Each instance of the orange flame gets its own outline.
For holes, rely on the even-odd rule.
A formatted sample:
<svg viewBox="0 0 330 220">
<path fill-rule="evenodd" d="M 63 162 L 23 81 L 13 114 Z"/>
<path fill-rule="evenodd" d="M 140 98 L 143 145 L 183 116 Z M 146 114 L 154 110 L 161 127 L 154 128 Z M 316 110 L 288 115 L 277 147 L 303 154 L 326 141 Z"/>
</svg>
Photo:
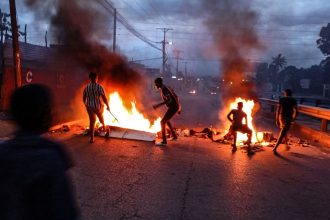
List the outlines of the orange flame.
<svg viewBox="0 0 330 220">
<path fill-rule="evenodd" d="M 124 106 L 123 101 L 118 92 L 112 92 L 109 97 L 109 105 L 111 112 L 118 120 L 118 121 L 108 112 L 106 108 L 104 108 L 103 114 L 106 126 L 108 125 L 120 127 L 137 130 L 144 131 L 152 133 L 156 133 L 161 130 L 160 122 L 161 118 L 156 119 L 152 125 L 149 120 L 145 118 L 143 114 L 138 111 L 134 102 L 131 102 L 132 108 L 128 109 Z"/>
</svg>

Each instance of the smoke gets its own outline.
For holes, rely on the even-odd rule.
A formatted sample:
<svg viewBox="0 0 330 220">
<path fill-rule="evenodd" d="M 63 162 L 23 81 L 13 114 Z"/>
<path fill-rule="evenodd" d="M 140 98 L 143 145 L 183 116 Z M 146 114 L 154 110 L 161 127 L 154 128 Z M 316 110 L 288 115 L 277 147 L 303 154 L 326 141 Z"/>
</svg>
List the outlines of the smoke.
<svg viewBox="0 0 330 220">
<path fill-rule="evenodd" d="M 249 56 L 255 52 L 263 49 L 263 45 L 259 41 L 255 27 L 258 17 L 257 13 L 250 8 L 249 1 L 237 0 L 224 0 L 220 1 L 216 0 L 205 0 L 202 5 L 206 15 L 204 23 L 208 28 L 214 40 L 216 49 L 220 59 L 222 72 L 220 76 L 223 88 L 222 97 L 223 106 L 219 113 L 219 119 L 223 121 L 228 110 L 229 103 L 234 101 L 238 97 L 251 100 L 257 100 L 256 88 L 253 82 L 248 80 L 246 74 L 251 71 L 253 67 L 249 61 Z"/>
<path fill-rule="evenodd" d="M 104 42 L 111 41 L 112 37 L 111 32 L 111 21 L 112 17 L 97 1 L 83 0 L 25 0 L 26 5 L 32 10 L 37 18 L 50 20 L 51 32 L 60 44 L 58 48 L 59 52 L 59 56 L 63 57 L 83 69 L 87 73 L 81 78 L 88 78 L 88 72 L 93 71 L 98 72 L 100 81 L 103 85 L 110 90 L 119 90 L 123 97 L 128 100 L 136 96 L 142 77 L 139 73 L 130 68 L 125 58 L 117 54 L 113 53 L 105 46 Z"/>
<path fill-rule="evenodd" d="M 249 5 L 249 1 L 237 0 L 225 0 L 221 1 L 215 0 L 205 0 L 203 3 L 204 10 L 206 11 L 206 16 L 205 23 L 213 37 L 220 60 L 222 72 L 222 79 L 224 79 L 225 89 L 223 94 L 223 98 L 226 103 L 230 100 L 239 96 L 245 98 L 254 99 L 256 94 L 251 83 L 246 83 L 245 81 L 247 72 L 251 71 L 251 64 L 248 59 L 249 57 L 254 51 L 263 49 L 254 26 L 257 22 L 257 13 L 253 11 Z"/>
</svg>

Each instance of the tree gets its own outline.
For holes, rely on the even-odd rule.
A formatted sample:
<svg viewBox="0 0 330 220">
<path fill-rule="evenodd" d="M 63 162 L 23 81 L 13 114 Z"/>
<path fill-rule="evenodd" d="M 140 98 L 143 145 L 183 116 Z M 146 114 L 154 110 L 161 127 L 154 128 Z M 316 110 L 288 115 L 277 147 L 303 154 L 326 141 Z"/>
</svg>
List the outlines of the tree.
<svg viewBox="0 0 330 220">
<path fill-rule="evenodd" d="M 269 74 L 271 78 L 271 82 L 273 82 L 273 90 L 280 90 L 279 86 L 281 85 L 281 82 L 279 78 L 278 79 L 278 74 L 280 70 L 284 68 L 287 62 L 285 57 L 281 54 L 278 54 L 278 56 L 272 58 L 272 61 L 270 65 L 269 66 Z"/>
<path fill-rule="evenodd" d="M 320 64 L 320 67 L 323 69 L 324 73 L 324 82 L 329 83 L 330 81 L 330 23 L 328 23 L 326 27 L 322 27 L 319 34 L 320 38 L 316 41 L 317 45 L 320 50 L 327 58 L 323 60 Z"/>
<path fill-rule="evenodd" d="M 272 58 L 272 62 L 271 65 L 274 65 L 277 72 L 283 68 L 284 68 L 287 63 L 286 59 L 283 55 L 282 57 L 282 54 L 278 54 L 278 56 Z"/>
<path fill-rule="evenodd" d="M 330 23 L 328 23 L 326 27 L 322 27 L 319 34 L 320 38 L 316 41 L 318 47 L 325 56 L 329 56 L 330 54 Z"/>
<path fill-rule="evenodd" d="M 287 67 L 286 67 L 278 73 L 278 78 L 279 82 L 281 82 L 283 88 L 287 88 L 291 89 L 296 92 L 299 91 L 300 87 L 299 83 L 300 79 L 299 77 L 301 71 L 294 66 L 289 66 Z"/>
</svg>

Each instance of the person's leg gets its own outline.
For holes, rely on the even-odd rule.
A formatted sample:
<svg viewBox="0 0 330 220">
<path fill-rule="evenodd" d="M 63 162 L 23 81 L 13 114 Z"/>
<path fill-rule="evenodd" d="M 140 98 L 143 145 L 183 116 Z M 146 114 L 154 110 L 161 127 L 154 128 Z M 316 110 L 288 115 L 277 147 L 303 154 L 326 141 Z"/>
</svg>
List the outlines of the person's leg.
<svg viewBox="0 0 330 220">
<path fill-rule="evenodd" d="M 99 120 L 103 127 L 103 131 L 106 132 L 105 137 L 109 137 L 110 135 L 110 128 L 105 125 L 103 114 L 103 109 L 98 110 L 95 112 L 97 112 L 96 114 Z"/>
<path fill-rule="evenodd" d="M 247 145 L 248 143 L 248 152 L 251 153 L 252 153 L 251 150 L 251 146 L 252 132 L 253 134 L 252 130 L 247 127 L 247 134 L 248 140 Z"/>
<path fill-rule="evenodd" d="M 234 138 L 233 145 L 232 144 L 233 148 L 237 149 L 236 148 L 237 134 L 237 131 L 233 130 L 233 134 Z"/>
<path fill-rule="evenodd" d="M 90 142 L 93 143 L 94 141 L 94 130 L 96 117 L 95 114 L 91 108 L 87 108 L 87 110 L 89 117 L 90 125 L 89 123 L 90 133 L 90 137 L 91 135 Z"/>
<path fill-rule="evenodd" d="M 273 149 L 273 150 L 275 153 L 278 147 L 282 142 L 283 138 L 286 136 L 288 129 L 289 131 L 289 126 L 287 125 L 285 125 L 281 130 L 277 141 L 274 148 Z"/>
<path fill-rule="evenodd" d="M 171 121 L 167 121 L 167 123 L 166 123 L 170 130 L 172 135 L 173 139 L 177 139 L 177 136 L 170 122 Z"/>
<path fill-rule="evenodd" d="M 162 143 L 165 144 L 167 143 L 166 138 L 166 132 L 165 128 L 166 130 L 165 126 L 166 122 L 164 119 L 164 117 L 161 121 L 161 126 L 162 140 L 163 140 Z"/>
<path fill-rule="evenodd" d="M 168 109 L 163 118 L 161 121 L 161 125 L 162 135 L 163 143 L 165 144 L 167 143 L 166 136 L 166 129 L 165 131 L 166 127 L 165 126 L 170 119 L 174 116 L 175 113 L 176 112 L 171 109 Z"/>
<path fill-rule="evenodd" d="M 103 109 L 96 109 L 95 111 L 98 118 L 103 127 L 104 132 L 106 130 L 106 126 L 104 120 L 103 113 Z"/>
<path fill-rule="evenodd" d="M 252 144 L 251 143 L 252 137 L 252 133 L 253 133 L 251 129 L 247 128 L 247 131 L 246 131 L 248 139 L 248 145 Z"/>
</svg>

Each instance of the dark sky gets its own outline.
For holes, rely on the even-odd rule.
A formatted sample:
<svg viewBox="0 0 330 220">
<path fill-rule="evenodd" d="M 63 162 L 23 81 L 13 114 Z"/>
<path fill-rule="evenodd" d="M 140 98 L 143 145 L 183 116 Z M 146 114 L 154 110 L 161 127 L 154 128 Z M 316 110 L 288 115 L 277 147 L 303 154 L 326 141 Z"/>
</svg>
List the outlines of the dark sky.
<svg viewBox="0 0 330 220">
<path fill-rule="evenodd" d="M 189 72 L 204 74 L 217 74 L 221 69 L 218 61 L 219 57 L 213 49 L 214 43 L 210 30 L 205 26 L 205 18 L 207 14 L 202 8 L 203 1 L 191 0 L 111 0 L 119 12 L 139 31 L 154 42 L 160 42 L 163 36 L 162 32 L 155 28 L 174 28 L 167 33 L 167 40 L 174 43 L 167 46 L 167 51 L 170 57 L 174 57 L 173 50 L 178 49 L 183 51 L 180 55 L 183 60 L 179 62 L 179 69 L 184 70 L 184 62 L 188 62 L 187 66 Z M 270 62 L 272 57 L 280 53 L 286 57 L 289 65 L 294 65 L 298 67 L 308 67 L 314 64 L 319 64 L 323 57 L 316 45 L 320 28 L 330 22 L 330 0 L 325 0 L 249 0 L 249 7 L 257 16 L 257 22 L 254 27 L 260 40 L 265 47 L 262 51 L 258 51 L 245 57 L 253 62 Z M 135 37 L 119 24 L 117 40 L 119 49 L 130 59 L 136 60 L 153 59 L 144 61 L 144 64 L 155 67 L 160 67 L 161 60 L 152 58 L 161 58 L 161 52 L 154 49 Z M 39 20 L 33 16 L 33 12 L 24 7 L 23 0 L 17 0 L 18 19 L 20 24 L 28 23 L 28 42 L 44 45 L 44 32 L 50 29 L 48 21 Z M 1 1 L 1 9 L 8 12 L 8 1 Z M 103 42 L 111 46 L 112 41 L 109 36 L 109 42 Z M 175 67 L 176 59 L 169 59 Z M 218 0 L 218 3 L 229 2 L 225 0 Z M 111 19 L 109 19 L 109 28 L 111 28 Z M 221 14 L 218 19 L 221 20 Z"/>
</svg>

